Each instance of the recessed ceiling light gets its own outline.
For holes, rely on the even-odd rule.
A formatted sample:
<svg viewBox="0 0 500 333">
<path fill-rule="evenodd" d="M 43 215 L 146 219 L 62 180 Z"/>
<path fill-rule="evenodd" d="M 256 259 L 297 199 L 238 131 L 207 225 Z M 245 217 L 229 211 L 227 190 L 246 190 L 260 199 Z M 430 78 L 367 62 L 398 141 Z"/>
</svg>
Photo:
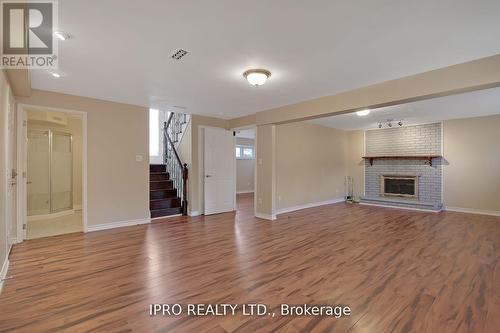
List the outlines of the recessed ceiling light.
<svg viewBox="0 0 500 333">
<path fill-rule="evenodd" d="M 69 34 L 62 31 L 57 31 L 53 33 L 55 34 L 54 35 L 59 39 L 62 41 L 64 41 L 70 38 L 70 35 Z"/>
<path fill-rule="evenodd" d="M 370 114 L 371 110 L 367 109 L 359 111 L 358 111 L 355 113 L 359 116 L 366 116 Z"/>
<path fill-rule="evenodd" d="M 60 78 L 61 76 L 61 74 L 57 72 L 52 71 L 48 71 L 52 76 L 56 78 Z"/>
<path fill-rule="evenodd" d="M 244 72 L 243 75 L 251 85 L 255 86 L 259 86 L 264 84 L 271 75 L 271 72 L 267 70 L 263 69 L 251 69 Z"/>
</svg>

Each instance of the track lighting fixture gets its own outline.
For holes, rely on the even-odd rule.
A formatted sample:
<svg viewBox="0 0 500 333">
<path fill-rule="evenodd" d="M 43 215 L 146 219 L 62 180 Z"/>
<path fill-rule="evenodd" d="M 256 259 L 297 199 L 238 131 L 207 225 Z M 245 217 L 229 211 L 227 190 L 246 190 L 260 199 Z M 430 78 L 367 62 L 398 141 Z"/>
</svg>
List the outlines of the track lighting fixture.
<svg viewBox="0 0 500 333">
<path fill-rule="evenodd" d="M 400 120 L 396 122 L 395 121 L 394 119 L 387 119 L 387 120 L 379 122 L 378 123 L 378 128 L 381 129 L 385 126 L 384 125 L 389 128 L 392 128 L 394 124 L 395 127 L 396 125 L 396 124 L 400 127 L 402 127 L 404 123 L 403 124 L 403 120 Z"/>
</svg>

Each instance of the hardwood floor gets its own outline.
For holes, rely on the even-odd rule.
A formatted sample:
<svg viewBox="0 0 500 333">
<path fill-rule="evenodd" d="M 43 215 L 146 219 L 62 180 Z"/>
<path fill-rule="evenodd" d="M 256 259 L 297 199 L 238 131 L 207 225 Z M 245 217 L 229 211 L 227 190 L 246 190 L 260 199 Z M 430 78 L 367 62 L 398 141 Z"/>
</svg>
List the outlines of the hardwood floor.
<svg viewBox="0 0 500 333">
<path fill-rule="evenodd" d="M 177 217 L 147 225 L 83 234 L 73 234 L 27 241 L 13 248 L 9 273 L 14 278 L 6 281 L 0 300 L 0 332 L 9 332 L 278 332 L 498 332 L 500 319 L 500 218 L 447 212 L 438 214 L 344 204 L 336 204 L 285 214 L 273 222 L 253 218 L 252 196 L 240 198 L 238 212 L 198 218 Z M 149 317 L 149 303 L 265 303 L 277 317 L 226 316 L 186 317 Z M 343 318 L 299 316 L 279 316 L 280 303 L 295 304 L 345 304 L 350 306 L 352 314 Z"/>
</svg>

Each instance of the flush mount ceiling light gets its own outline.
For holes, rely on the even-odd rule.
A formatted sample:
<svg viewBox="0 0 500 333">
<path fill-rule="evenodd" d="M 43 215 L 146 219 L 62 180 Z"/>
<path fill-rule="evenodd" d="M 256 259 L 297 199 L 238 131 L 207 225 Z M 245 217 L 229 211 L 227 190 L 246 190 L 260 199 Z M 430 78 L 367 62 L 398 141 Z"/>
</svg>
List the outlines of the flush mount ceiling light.
<svg viewBox="0 0 500 333">
<path fill-rule="evenodd" d="M 358 111 L 355 113 L 359 116 L 366 116 L 370 114 L 371 110 L 367 109 L 359 111 Z"/>
<path fill-rule="evenodd" d="M 259 86 L 264 84 L 271 75 L 271 72 L 267 70 L 263 69 L 251 69 L 244 72 L 243 75 L 248 82 L 252 85 L 255 86 Z"/>
<path fill-rule="evenodd" d="M 55 32 L 54 33 L 54 34 L 59 40 L 64 41 L 71 38 L 71 37 L 68 33 L 61 31 L 57 31 Z"/>
</svg>

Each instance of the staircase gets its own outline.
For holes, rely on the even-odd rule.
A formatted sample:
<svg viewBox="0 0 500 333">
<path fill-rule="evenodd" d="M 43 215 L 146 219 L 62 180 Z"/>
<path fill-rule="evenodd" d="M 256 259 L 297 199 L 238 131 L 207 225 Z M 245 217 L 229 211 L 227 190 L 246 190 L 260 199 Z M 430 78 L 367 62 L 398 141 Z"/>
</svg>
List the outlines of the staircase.
<svg viewBox="0 0 500 333">
<path fill-rule="evenodd" d="M 164 164 L 154 164 L 150 165 L 150 206 L 151 218 L 155 218 L 181 214 L 187 216 L 187 187 L 188 171 L 187 164 L 182 163 L 177 150 L 179 143 L 189 121 L 189 117 L 185 114 L 175 113 L 170 113 L 168 120 L 164 125 L 164 139 L 163 156 Z"/>
<path fill-rule="evenodd" d="M 151 218 L 156 218 L 161 217 L 181 214 L 182 212 L 181 198 L 178 196 L 177 191 L 174 187 L 174 183 L 169 174 L 166 170 L 166 165 L 150 165 L 150 206 Z"/>
</svg>

